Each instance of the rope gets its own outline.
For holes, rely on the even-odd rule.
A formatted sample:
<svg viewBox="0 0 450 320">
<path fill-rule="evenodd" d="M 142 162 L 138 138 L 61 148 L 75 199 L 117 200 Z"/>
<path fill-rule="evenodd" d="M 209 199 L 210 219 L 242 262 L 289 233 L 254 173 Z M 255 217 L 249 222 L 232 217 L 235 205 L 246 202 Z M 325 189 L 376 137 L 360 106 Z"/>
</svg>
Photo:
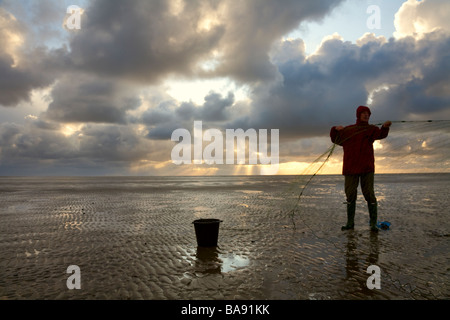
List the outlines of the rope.
<svg viewBox="0 0 450 320">
<path fill-rule="evenodd" d="M 359 130 L 347 138 L 341 141 L 337 141 L 330 146 L 327 151 L 320 155 L 305 171 L 309 169 L 313 165 L 320 161 L 320 159 L 324 159 L 322 163 L 319 167 L 311 176 L 307 181 L 301 190 L 292 209 L 289 211 L 294 230 L 296 230 L 296 227 L 294 219 L 295 213 L 300 210 L 300 203 L 305 190 L 329 160 L 333 154 L 336 148 L 336 145 L 341 144 L 352 137 L 364 131 L 365 130 Z M 396 280 L 385 270 L 382 272 L 387 276 L 394 287 L 401 291 L 405 291 L 412 295 L 416 294 L 421 298 L 428 298 L 422 294 L 418 288 L 414 288 L 410 283 L 402 284 L 400 280 Z M 345 255 L 347 253 L 330 239 L 318 236 L 316 232 L 308 225 L 300 214 L 300 218 L 309 231 L 318 239 L 326 241 L 334 246 L 338 250 Z M 399 120 L 395 121 L 391 121 L 391 123 L 437 123 L 450 122 L 450 120 Z M 430 290 L 429 293 L 435 299 L 439 299 Z M 377 123 L 377 126 L 384 124 L 382 123 Z M 406 288 L 409 287 L 409 290 Z"/>
</svg>

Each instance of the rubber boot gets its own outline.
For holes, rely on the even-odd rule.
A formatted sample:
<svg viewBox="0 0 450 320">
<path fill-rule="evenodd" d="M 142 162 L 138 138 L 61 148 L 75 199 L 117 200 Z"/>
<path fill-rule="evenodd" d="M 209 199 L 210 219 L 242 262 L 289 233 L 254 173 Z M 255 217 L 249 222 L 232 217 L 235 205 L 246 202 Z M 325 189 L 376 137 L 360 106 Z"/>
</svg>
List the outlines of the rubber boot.
<svg viewBox="0 0 450 320">
<path fill-rule="evenodd" d="M 356 206 L 356 202 L 347 203 L 347 223 L 346 225 L 341 227 L 341 231 L 354 229 L 354 221 Z"/>
<path fill-rule="evenodd" d="M 376 232 L 378 232 L 377 221 L 377 203 L 368 203 L 368 207 L 370 220 L 370 227 L 371 231 Z"/>
</svg>

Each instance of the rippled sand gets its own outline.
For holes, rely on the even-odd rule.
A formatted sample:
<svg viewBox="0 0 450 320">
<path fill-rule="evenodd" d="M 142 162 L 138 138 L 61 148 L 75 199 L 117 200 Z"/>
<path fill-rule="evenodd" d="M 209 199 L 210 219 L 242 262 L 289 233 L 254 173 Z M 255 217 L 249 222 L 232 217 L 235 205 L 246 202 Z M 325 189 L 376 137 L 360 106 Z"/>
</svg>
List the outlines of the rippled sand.
<svg viewBox="0 0 450 320">
<path fill-rule="evenodd" d="M 367 208 L 359 195 L 355 231 L 341 232 L 340 227 L 345 221 L 345 207 L 343 203 L 343 177 L 317 177 L 304 194 L 299 211 L 293 217 L 289 212 L 301 187 L 294 177 L 144 178 L 0 178 L 0 299 L 296 299 L 448 299 L 450 295 L 449 267 L 450 229 L 448 216 L 450 180 L 449 175 L 436 181 L 426 176 L 408 176 L 401 181 L 395 176 L 377 176 L 377 195 L 380 203 L 379 218 L 392 222 L 391 230 L 373 234 L 369 231 Z M 219 233 L 218 248 L 198 248 L 192 222 L 199 218 L 215 218 L 223 220 Z M 66 271 L 69 265 L 78 265 L 81 271 L 81 290 L 68 290 L 66 283 L 70 275 Z M 381 268 L 381 289 L 368 290 L 366 283 L 370 275 L 366 271 L 370 264 Z"/>
</svg>

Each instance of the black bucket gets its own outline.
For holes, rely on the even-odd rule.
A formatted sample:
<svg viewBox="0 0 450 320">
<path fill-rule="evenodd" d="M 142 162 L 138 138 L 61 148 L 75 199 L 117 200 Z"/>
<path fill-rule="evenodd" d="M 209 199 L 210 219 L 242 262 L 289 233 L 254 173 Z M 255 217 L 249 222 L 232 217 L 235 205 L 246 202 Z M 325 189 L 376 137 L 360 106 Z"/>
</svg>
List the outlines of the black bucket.
<svg viewBox="0 0 450 320">
<path fill-rule="evenodd" d="M 219 230 L 219 226 L 222 221 L 218 219 L 198 219 L 193 222 L 195 229 L 196 236 L 197 240 L 198 247 L 213 247 L 217 246 Z"/>
</svg>

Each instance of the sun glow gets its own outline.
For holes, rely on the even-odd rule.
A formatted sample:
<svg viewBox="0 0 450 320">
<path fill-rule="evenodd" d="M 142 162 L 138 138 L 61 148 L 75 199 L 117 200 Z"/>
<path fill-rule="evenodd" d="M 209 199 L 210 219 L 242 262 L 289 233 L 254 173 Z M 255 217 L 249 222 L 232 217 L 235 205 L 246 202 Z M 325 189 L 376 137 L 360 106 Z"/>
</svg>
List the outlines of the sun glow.
<svg viewBox="0 0 450 320">
<path fill-rule="evenodd" d="M 80 130 L 83 125 L 77 125 L 67 124 L 69 125 L 64 125 L 61 130 L 61 132 L 64 136 L 68 137 L 72 136 L 80 131 Z"/>
<path fill-rule="evenodd" d="M 214 92 L 224 95 L 228 94 L 228 92 L 233 92 L 236 100 L 244 100 L 248 99 L 245 87 L 238 88 L 228 78 L 216 78 L 218 79 L 200 80 L 195 81 L 179 79 L 172 79 L 166 82 L 167 92 L 173 98 L 181 102 L 187 102 L 191 101 L 196 104 L 201 105 L 205 102 L 205 98 L 209 93 Z"/>
<path fill-rule="evenodd" d="M 383 147 L 382 143 L 378 140 L 376 140 L 373 145 L 374 150 L 378 150 L 383 148 Z"/>
</svg>

